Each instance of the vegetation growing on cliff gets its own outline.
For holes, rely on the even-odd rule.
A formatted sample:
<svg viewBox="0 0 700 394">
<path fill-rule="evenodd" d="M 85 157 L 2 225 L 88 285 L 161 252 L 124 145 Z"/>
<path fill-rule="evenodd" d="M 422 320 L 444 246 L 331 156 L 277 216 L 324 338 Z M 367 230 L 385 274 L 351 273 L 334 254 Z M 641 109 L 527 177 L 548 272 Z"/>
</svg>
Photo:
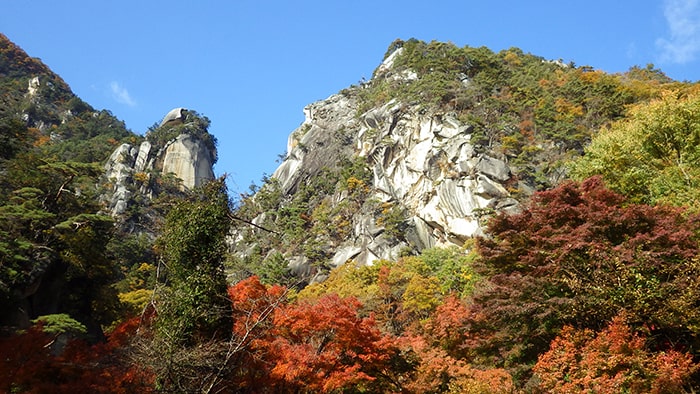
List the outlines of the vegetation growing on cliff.
<svg viewBox="0 0 700 394">
<path fill-rule="evenodd" d="M 157 123 L 150 127 L 146 134 L 146 140 L 151 143 L 156 150 L 164 148 L 167 143 L 175 139 L 181 134 L 190 135 L 202 141 L 212 154 L 212 163 L 216 163 L 218 159 L 217 146 L 217 141 L 216 137 L 209 133 L 210 120 L 205 116 L 193 110 L 183 110 L 184 118 L 175 124 L 166 124 L 161 126 Z"/>
<path fill-rule="evenodd" d="M 318 267 L 329 265 L 330 251 L 347 237 L 355 212 L 374 209 L 386 233 L 405 238 L 400 205 L 369 199 L 373 177 L 363 159 L 337 161 L 334 166 L 302 178 L 287 195 L 277 179 L 268 179 L 232 206 L 222 179 L 158 204 L 166 214 L 157 244 L 136 234 L 116 236 L 112 219 L 98 214 L 97 166 L 117 143 L 136 138 L 109 114 L 55 93 L 24 120 L 19 93 L 3 95 L 20 100 L 0 116 L 0 321 L 15 324 L 0 339 L 0 389 L 9 392 L 371 392 L 462 393 L 565 392 L 697 392 L 700 388 L 700 221 L 697 215 L 698 178 L 697 85 L 674 83 L 651 65 L 618 75 L 548 61 L 512 48 L 496 54 L 485 48 L 458 48 L 451 44 L 395 41 L 389 52 L 403 47 L 391 71 L 401 79 L 379 74 L 359 90 L 365 110 L 394 98 L 452 114 L 473 126 L 479 144 L 501 153 L 518 171 L 517 176 L 536 180 L 541 189 L 519 213 L 494 215 L 487 223 L 487 237 L 467 241 L 463 248 L 434 248 L 361 267 L 349 263 L 331 270 L 327 279 L 311 285 L 290 273 L 288 256 L 303 256 Z M 47 71 L 0 39 L 0 87 L 25 89 L 29 74 Z M 229 256 L 226 240 L 233 218 L 244 231 L 237 240 L 250 248 L 246 255 Z M 188 128 L 188 121 L 171 129 L 153 130 L 148 137 L 156 145 Z M 23 331 L 16 331 L 20 308 L 27 312 Z M 197 127 L 208 127 L 208 118 L 193 114 Z M 66 104 L 72 115 L 59 120 Z M 576 180 L 567 181 L 569 167 Z"/>
<path fill-rule="evenodd" d="M 408 103 L 416 103 L 439 112 L 455 114 L 461 121 L 474 127 L 472 141 L 483 149 L 499 153 L 508 160 L 517 177 L 537 185 L 540 190 L 551 187 L 567 177 L 564 162 L 580 155 L 593 136 L 612 122 L 624 116 L 628 105 L 661 96 L 661 92 L 679 86 L 650 65 L 643 69 L 636 67 L 621 75 L 608 74 L 589 67 L 563 63 L 524 53 L 518 47 L 495 53 L 487 48 L 458 47 L 450 43 L 411 40 L 397 40 L 390 47 L 390 52 L 399 50 L 390 70 L 378 69 L 373 78 L 360 92 L 363 101 L 360 112 L 395 99 Z M 407 77 L 411 73 L 415 73 L 415 77 Z"/>
<path fill-rule="evenodd" d="M 281 283 L 288 285 L 307 282 L 317 273 L 327 271 L 332 248 L 337 246 L 349 236 L 352 224 L 352 217 L 364 207 L 378 205 L 368 199 L 371 182 L 371 174 L 364 160 L 358 157 L 353 160 L 339 159 L 333 168 L 325 168 L 313 176 L 307 175 L 291 197 L 285 197 L 277 179 L 267 177 L 261 187 L 252 187 L 251 193 L 241 196 L 236 212 L 237 218 L 242 219 L 233 223 L 234 227 L 241 230 L 243 243 L 255 245 L 254 249 L 245 256 L 232 256 L 229 266 L 231 271 L 244 275 L 253 274 L 260 276 L 268 283 Z M 295 277 L 291 276 L 284 256 L 301 255 L 314 267 L 314 271 Z M 330 200 L 335 193 L 343 194 L 343 200 L 336 204 Z M 251 227 L 247 224 L 255 220 L 257 226 Z"/>
</svg>

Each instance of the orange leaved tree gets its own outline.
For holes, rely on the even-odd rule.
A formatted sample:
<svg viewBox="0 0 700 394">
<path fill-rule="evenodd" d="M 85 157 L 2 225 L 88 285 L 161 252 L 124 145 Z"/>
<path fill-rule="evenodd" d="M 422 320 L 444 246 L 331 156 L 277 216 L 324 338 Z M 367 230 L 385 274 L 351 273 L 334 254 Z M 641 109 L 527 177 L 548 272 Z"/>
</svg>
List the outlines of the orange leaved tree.
<svg viewBox="0 0 700 394">
<path fill-rule="evenodd" d="M 380 333 L 372 317 L 362 317 L 357 314 L 361 304 L 354 297 L 342 298 L 332 294 L 323 297 L 314 302 L 302 302 L 282 307 L 275 312 L 274 323 L 274 340 L 269 345 L 269 350 L 277 357 L 272 369 L 272 377 L 278 381 L 281 389 L 292 391 L 302 389 L 317 392 L 326 392 L 351 387 L 363 387 L 371 391 L 373 385 L 390 384 L 383 379 L 388 371 L 389 363 L 396 350 L 390 338 Z"/>
<path fill-rule="evenodd" d="M 576 330 L 570 326 L 565 327 L 560 336 L 553 341 L 549 351 L 541 355 L 533 370 L 539 378 L 539 388 L 546 392 L 569 393 L 593 392 L 602 393 L 638 392 L 655 393 L 675 393 L 684 392 L 684 386 L 699 366 L 693 363 L 692 355 L 672 350 L 656 353 L 648 352 L 645 346 L 645 338 L 634 333 L 626 323 L 624 316 L 617 316 L 602 332 L 596 333 L 589 329 Z"/>
</svg>

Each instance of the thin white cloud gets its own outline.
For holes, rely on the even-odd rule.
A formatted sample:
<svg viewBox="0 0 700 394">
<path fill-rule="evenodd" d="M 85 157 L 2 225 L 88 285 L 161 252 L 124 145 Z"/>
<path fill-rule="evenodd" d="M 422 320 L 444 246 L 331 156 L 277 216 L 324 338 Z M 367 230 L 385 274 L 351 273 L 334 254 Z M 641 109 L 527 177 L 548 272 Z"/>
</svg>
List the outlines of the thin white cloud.
<svg viewBox="0 0 700 394">
<path fill-rule="evenodd" d="M 130 95 L 127 89 L 125 88 L 119 83 L 113 80 L 110 84 L 110 88 L 112 96 L 117 102 L 133 107 L 136 106 L 136 102 Z"/>
<path fill-rule="evenodd" d="M 660 51 L 660 61 L 666 63 L 675 63 L 682 64 L 687 63 L 695 59 L 696 54 L 700 51 L 700 5 L 698 0 L 664 0 L 664 14 L 670 33 L 670 38 L 661 38 L 657 39 L 656 44 Z"/>
</svg>

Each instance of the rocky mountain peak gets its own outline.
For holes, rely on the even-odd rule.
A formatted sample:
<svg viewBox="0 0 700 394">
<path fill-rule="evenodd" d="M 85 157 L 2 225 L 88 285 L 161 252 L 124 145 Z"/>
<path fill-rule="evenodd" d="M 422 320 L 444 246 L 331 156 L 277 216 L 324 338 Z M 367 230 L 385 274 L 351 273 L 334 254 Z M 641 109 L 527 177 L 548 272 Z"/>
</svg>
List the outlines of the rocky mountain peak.
<svg viewBox="0 0 700 394">
<path fill-rule="evenodd" d="M 261 258 L 263 262 L 281 255 L 296 274 L 314 282 L 325 277 L 323 267 L 336 267 L 349 262 L 367 266 L 380 259 L 394 260 L 404 253 L 414 253 L 433 246 L 463 245 L 467 239 L 482 234 L 484 216 L 497 211 L 519 209 L 519 202 L 509 190 L 515 181 L 508 163 L 496 153 L 475 147 L 472 138 L 474 127 L 443 111 L 426 109 L 422 105 L 393 100 L 358 114 L 363 87 L 354 87 L 304 108 L 305 120 L 288 138 L 288 153 L 270 179 L 252 199 L 258 214 L 250 219 L 257 225 L 279 231 L 278 235 L 266 234 L 257 228 L 242 226 L 234 231 L 233 251 L 243 260 Z M 304 229 L 302 235 L 294 232 L 295 221 Z"/>
<path fill-rule="evenodd" d="M 159 127 L 162 127 L 168 124 L 173 125 L 180 124 L 186 119 L 187 109 L 180 107 L 173 109 L 167 113 L 161 122 Z"/>
<path fill-rule="evenodd" d="M 123 214 L 135 195 L 140 194 L 150 198 L 158 194 L 159 186 L 165 178 L 173 181 L 181 190 L 194 188 L 214 178 L 213 167 L 217 157 L 215 145 L 216 139 L 207 132 L 209 123 L 208 119 L 184 108 L 177 108 L 170 111 L 163 119 L 159 126 L 150 128 L 144 141 L 139 144 L 124 143 L 113 152 L 105 165 L 105 177 L 111 186 L 111 193 L 105 197 L 108 202 L 108 208 L 112 215 Z"/>
<path fill-rule="evenodd" d="M 446 113 L 426 111 L 420 106 L 393 100 L 357 116 L 359 88 L 354 88 L 305 107 L 306 120 L 288 136 L 288 155 L 271 177 L 283 195 L 280 209 L 294 202 L 296 194 L 303 193 L 299 186 L 327 176 L 324 172 L 354 161 L 361 162 L 369 176 L 363 181 L 352 176 L 340 181 L 329 195 L 312 197 L 308 203 L 313 204 L 313 199 L 320 199 L 319 205 L 327 203 L 338 221 L 346 221 L 348 228 L 344 239 L 335 241 L 319 236 L 318 242 L 331 246 L 326 252 L 331 265 L 338 266 L 350 260 L 367 265 L 378 259 L 394 259 L 407 250 L 419 250 L 437 245 L 461 244 L 468 238 L 482 234 L 481 216 L 492 211 L 518 209 L 519 202 L 511 196 L 508 186 L 512 179 L 509 165 L 492 152 L 477 152 L 471 140 L 473 127 Z M 309 270 L 307 257 L 295 256 L 291 250 L 289 256 L 296 270 Z M 353 212 L 344 212 L 338 207 L 354 205 Z M 271 216 L 264 213 L 256 219 L 261 223 Z M 360 186 L 362 197 L 356 195 Z M 350 182 L 365 182 L 353 186 Z"/>
<path fill-rule="evenodd" d="M 625 97 L 611 95 L 616 82 L 600 74 L 591 75 L 584 69 L 567 68 L 515 49 L 495 53 L 485 48 L 457 47 L 452 44 L 411 40 L 393 42 L 372 78 L 304 108 L 305 121 L 289 135 L 286 156 L 272 176 L 255 193 L 242 199 L 238 213 L 245 220 L 235 225 L 232 240 L 233 255 L 245 266 L 265 267 L 288 264 L 294 272 L 310 280 L 321 280 L 327 269 L 350 262 L 368 266 L 378 259 L 394 260 L 404 254 L 414 254 L 433 246 L 465 245 L 473 237 L 483 235 L 485 220 L 494 213 L 519 211 L 535 190 L 548 189 L 567 177 L 566 161 L 580 155 L 592 132 L 623 113 Z M 594 92 L 621 98 L 617 100 L 588 99 L 586 95 Z"/>
</svg>

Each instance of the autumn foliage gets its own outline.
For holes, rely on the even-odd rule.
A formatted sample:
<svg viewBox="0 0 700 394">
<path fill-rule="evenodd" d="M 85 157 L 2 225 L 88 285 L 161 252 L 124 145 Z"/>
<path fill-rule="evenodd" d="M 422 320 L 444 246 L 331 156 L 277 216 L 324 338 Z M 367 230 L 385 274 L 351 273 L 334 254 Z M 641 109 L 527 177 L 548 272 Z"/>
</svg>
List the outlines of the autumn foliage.
<svg viewBox="0 0 700 394">
<path fill-rule="evenodd" d="M 295 392 L 306 390 L 312 392 L 327 392 L 344 388 L 362 386 L 369 387 L 383 375 L 395 350 L 390 338 L 380 332 L 373 318 L 359 316 L 360 303 L 354 297 L 341 298 L 336 295 L 329 295 L 312 302 L 287 303 L 284 289 L 278 286 L 266 287 L 255 276 L 241 282 L 229 289 L 234 311 L 234 334 L 246 366 L 255 365 L 259 367 L 242 374 L 234 384 L 249 391 L 272 389 L 276 392 Z"/>
<path fill-rule="evenodd" d="M 278 358 L 272 369 L 272 376 L 290 386 L 320 392 L 328 392 L 346 387 L 367 386 L 376 380 L 384 371 L 395 350 L 390 338 L 382 334 L 371 317 L 359 317 L 358 312 L 360 304 L 356 299 L 350 298 L 343 299 L 331 294 L 313 303 L 306 302 L 284 307 L 276 311 L 274 318 L 274 339 L 269 348 Z"/>
<path fill-rule="evenodd" d="M 490 279 L 476 296 L 472 312 L 476 317 L 469 325 L 474 356 L 495 357 L 497 364 L 519 369 L 527 375 L 527 364 L 535 361 L 565 325 L 600 330 L 624 309 L 632 322 L 647 324 L 655 329 L 649 345 L 663 351 L 670 342 L 689 349 L 697 349 L 699 342 L 697 322 L 700 316 L 697 306 L 700 301 L 698 246 L 700 234 L 700 220 L 678 208 L 628 204 L 623 197 L 605 188 L 600 178 L 592 178 L 580 184 L 566 183 L 552 190 L 538 194 L 529 208 L 517 215 L 500 215 L 491 222 L 489 230 L 494 237 L 480 240 L 479 249 L 483 259 L 480 270 Z"/>
<path fill-rule="evenodd" d="M 650 352 L 646 349 L 644 337 L 637 334 L 626 324 L 624 316 L 617 316 L 606 328 L 597 333 L 589 329 L 577 330 L 567 325 L 551 344 L 550 350 L 540 356 L 533 370 L 540 380 L 539 388 L 545 392 L 570 393 L 592 392 L 601 393 L 619 393 L 623 392 L 646 393 L 676 393 L 683 392 L 684 388 L 693 372 L 697 371 L 698 365 L 693 363 L 691 355 L 673 350 L 655 353 Z"/>
<path fill-rule="evenodd" d="M 681 208 L 633 204 L 606 188 L 598 177 L 580 183 L 568 183 L 536 195 L 530 205 L 519 214 L 496 216 L 489 225 L 490 237 L 478 240 L 479 255 L 461 259 L 459 250 L 404 257 L 395 262 L 381 261 L 370 267 L 343 267 L 322 284 L 313 285 L 298 293 L 277 285 L 264 285 L 255 275 L 228 287 L 230 331 L 192 344 L 183 360 L 191 361 L 192 380 L 202 392 L 280 393 L 321 392 L 512 393 L 524 388 L 536 392 L 635 392 L 674 393 L 697 388 L 700 305 L 699 219 Z M 129 320 L 113 331 L 106 343 L 92 345 L 72 340 L 62 349 L 57 348 L 58 337 L 43 332 L 39 326 L 0 342 L 0 390 L 23 392 L 146 392 L 157 389 L 157 372 L 133 355 L 157 332 L 159 315 Z M 448 281 L 456 271 L 461 282 Z M 198 371 L 209 371 L 207 376 L 197 376 Z"/>
<path fill-rule="evenodd" d="M 80 340 L 71 340 L 62 348 L 61 342 L 67 338 L 45 333 L 40 325 L 33 327 L 21 334 L 3 338 L 0 342 L 0 388 L 3 392 L 40 393 L 76 393 L 80 392 L 103 393 L 146 393 L 153 392 L 153 376 L 147 371 L 131 363 L 125 353 L 128 349 L 129 338 L 133 338 L 140 319 L 136 318 L 124 322 L 113 331 L 107 342 L 90 345 Z"/>
<path fill-rule="evenodd" d="M 678 392 L 694 386 L 697 376 L 700 269 L 699 260 L 700 220 L 681 208 L 634 204 L 606 188 L 599 177 L 580 183 L 565 183 L 555 189 L 537 194 L 530 205 L 519 214 L 496 216 L 489 225 L 490 237 L 478 240 L 479 259 L 462 262 L 473 264 L 481 279 L 469 293 L 443 292 L 436 271 L 418 257 L 405 257 L 396 262 L 378 262 L 375 267 L 342 268 L 325 283 L 303 290 L 299 301 L 280 303 L 268 319 L 267 333 L 253 344 L 257 354 L 275 354 L 276 358 L 265 362 L 271 372 L 267 379 L 281 391 L 305 388 L 315 392 L 354 387 L 369 387 L 380 392 L 514 392 L 523 387 L 544 392 L 620 392 Z M 238 286 L 255 286 L 261 300 L 278 291 L 250 280 Z M 334 293 L 353 294 L 362 299 L 342 298 Z M 393 351 L 393 358 L 382 357 L 380 352 Z M 357 342 L 359 337 L 370 340 L 366 346 Z M 259 309 L 263 310 L 272 304 L 265 300 Z M 351 362 L 356 355 L 364 364 Z M 354 371 L 352 377 L 341 372 Z"/>
</svg>

